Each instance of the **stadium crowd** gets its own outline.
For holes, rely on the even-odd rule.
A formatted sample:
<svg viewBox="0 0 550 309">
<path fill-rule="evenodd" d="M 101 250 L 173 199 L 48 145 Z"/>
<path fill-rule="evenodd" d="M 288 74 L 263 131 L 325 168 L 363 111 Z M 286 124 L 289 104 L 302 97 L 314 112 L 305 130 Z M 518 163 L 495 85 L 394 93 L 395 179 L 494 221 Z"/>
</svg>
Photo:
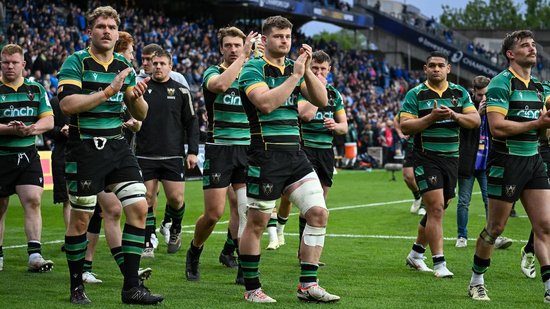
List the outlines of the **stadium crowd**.
<svg viewBox="0 0 550 309">
<path fill-rule="evenodd" d="M 399 110 L 399 103 L 411 85 L 417 84 L 422 78 L 422 72 L 410 72 L 400 67 L 390 67 L 384 60 L 384 55 L 376 51 L 360 50 L 351 50 L 343 53 L 336 42 L 316 41 L 298 31 L 293 38 L 292 58 L 296 59 L 298 42 L 312 45 L 315 50 L 325 50 L 333 59 L 332 71 L 328 77 L 328 82 L 332 84 L 342 93 L 346 107 L 350 131 L 346 136 L 338 139 L 336 143 L 342 150 L 344 142 L 358 142 L 359 153 L 365 153 L 367 147 L 378 146 L 388 147 L 392 152 L 400 148 L 399 137 L 393 127 L 393 118 Z M 85 13 L 88 9 L 102 5 L 101 1 L 91 1 L 88 8 L 81 8 L 72 3 L 57 0 L 53 1 L 7 1 L 7 17 L 4 35 L 0 36 L 0 47 L 8 43 L 18 43 L 25 49 L 26 69 L 25 76 L 44 85 L 50 97 L 55 96 L 58 82 L 56 76 L 61 65 L 67 56 L 73 52 L 86 48 L 89 37 L 86 33 Z M 200 115 L 205 115 L 204 100 L 201 88 L 202 76 L 207 67 L 221 61 L 213 18 L 202 18 L 197 20 L 175 19 L 155 11 L 138 8 L 118 8 L 121 13 L 121 29 L 131 33 L 136 41 L 135 48 L 136 69 L 141 65 L 141 51 L 144 46 L 151 43 L 157 43 L 173 54 L 174 70 L 184 75 L 190 86 L 194 99 L 195 107 Z M 237 25 L 246 31 L 258 29 L 259 25 L 253 23 Z M 201 117 L 201 131 L 206 131 L 206 117 Z M 385 134 L 390 129 L 391 134 Z"/>
</svg>

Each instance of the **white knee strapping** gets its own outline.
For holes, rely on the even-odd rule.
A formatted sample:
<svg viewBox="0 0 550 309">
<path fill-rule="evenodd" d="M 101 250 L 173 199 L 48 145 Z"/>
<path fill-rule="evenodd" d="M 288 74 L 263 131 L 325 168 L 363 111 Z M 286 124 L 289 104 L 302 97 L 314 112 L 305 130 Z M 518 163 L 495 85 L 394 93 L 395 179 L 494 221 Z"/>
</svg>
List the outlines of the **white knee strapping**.
<svg viewBox="0 0 550 309">
<path fill-rule="evenodd" d="M 95 207 L 97 203 L 97 197 L 96 195 L 86 196 L 77 196 L 69 194 L 69 200 L 71 205 L 74 210 L 93 213 L 95 209 Z"/>
<path fill-rule="evenodd" d="M 323 194 L 323 190 L 321 185 L 316 174 L 314 172 L 305 176 L 301 181 L 306 180 L 289 195 L 290 202 L 297 206 L 302 214 L 305 214 L 311 208 L 315 206 L 321 207 L 326 209 L 326 205 Z M 315 180 L 308 180 L 308 178 L 315 178 Z"/>
<path fill-rule="evenodd" d="M 238 211 L 239 217 L 238 238 L 240 238 L 241 237 L 247 222 L 247 203 L 248 199 L 246 193 L 246 187 L 243 187 L 236 190 L 235 191 L 237 197 Z"/>
<path fill-rule="evenodd" d="M 271 214 L 273 209 L 276 205 L 276 200 L 270 200 L 268 201 L 264 200 L 260 200 L 253 198 L 248 198 L 248 208 L 251 208 L 256 209 L 262 212 L 262 213 Z"/>
<path fill-rule="evenodd" d="M 146 188 L 144 184 L 140 182 L 136 182 L 123 182 L 116 185 L 112 190 L 120 201 L 123 207 L 133 204 L 141 200 L 145 200 Z"/>
<path fill-rule="evenodd" d="M 326 232 L 326 228 L 324 227 L 313 227 L 307 224 L 306 225 L 304 229 L 303 234 L 304 243 L 308 246 L 319 246 L 323 247 L 324 245 L 325 238 Z"/>
</svg>

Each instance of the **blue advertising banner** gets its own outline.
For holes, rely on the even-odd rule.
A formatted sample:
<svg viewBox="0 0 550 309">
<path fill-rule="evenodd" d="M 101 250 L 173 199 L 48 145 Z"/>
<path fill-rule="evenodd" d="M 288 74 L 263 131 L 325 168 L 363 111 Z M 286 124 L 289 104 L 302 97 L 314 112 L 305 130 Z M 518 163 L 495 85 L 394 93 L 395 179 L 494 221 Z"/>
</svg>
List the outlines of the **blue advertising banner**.
<svg viewBox="0 0 550 309">
<path fill-rule="evenodd" d="M 489 77 L 493 77 L 502 71 L 502 69 L 490 63 L 489 59 L 486 61 L 465 52 L 432 37 L 382 14 L 375 13 L 375 26 L 387 32 L 391 33 L 397 37 L 429 52 L 436 50 L 447 54 L 450 62 L 454 65 L 459 65 L 464 69 L 468 70 L 477 74 L 485 75 Z"/>
<path fill-rule="evenodd" d="M 255 7 L 283 13 L 291 13 L 295 15 L 306 16 L 311 17 L 315 20 L 332 23 L 345 27 L 368 29 L 374 27 L 374 19 L 372 15 L 368 14 L 362 14 L 346 11 L 346 12 L 322 6 L 309 2 L 304 1 L 288 0 L 224 0 L 217 2 L 221 4 L 237 4 L 246 5 L 250 7 Z"/>
</svg>

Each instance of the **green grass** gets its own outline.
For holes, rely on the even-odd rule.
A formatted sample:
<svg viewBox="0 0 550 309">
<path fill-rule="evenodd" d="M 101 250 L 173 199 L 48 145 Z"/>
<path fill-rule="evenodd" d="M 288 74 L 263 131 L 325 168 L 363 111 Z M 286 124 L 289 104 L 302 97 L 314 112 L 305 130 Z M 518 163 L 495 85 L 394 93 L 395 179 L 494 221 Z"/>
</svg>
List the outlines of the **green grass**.
<svg viewBox="0 0 550 309">
<path fill-rule="evenodd" d="M 469 235 L 471 239 L 467 248 L 459 249 L 454 247 L 456 232 L 456 200 L 447 211 L 444 224 L 445 237 L 445 254 L 449 268 L 456 276 L 452 279 L 436 279 L 430 274 L 411 271 L 403 264 L 414 240 L 419 217 L 408 213 L 412 198 L 399 175 L 397 182 L 391 182 L 389 172 L 342 171 L 335 176 L 335 184 L 329 195 L 328 207 L 332 208 L 322 261 L 328 264 L 319 271 L 321 285 L 343 298 L 340 302 L 329 306 L 341 308 L 418 308 L 422 307 L 447 308 L 481 307 L 486 308 L 515 308 L 541 306 L 544 290 L 539 273 L 536 280 L 526 280 L 519 268 L 519 250 L 527 238 L 530 226 L 522 208 L 518 206 L 519 218 L 510 218 L 505 235 L 517 241 L 509 249 L 495 251 L 486 281 L 492 301 L 487 303 L 474 303 L 467 296 L 475 239 L 484 225 L 484 212 L 480 194 L 474 194 L 470 211 Z M 243 287 L 234 285 L 235 271 L 220 266 L 217 259 L 225 239 L 227 212 L 206 244 L 201 261 L 201 282 L 187 282 L 184 277 L 185 252 L 192 236 L 193 224 L 203 209 L 201 182 L 187 182 L 186 193 L 187 210 L 184 219 L 183 247 L 177 254 L 167 255 L 164 243 L 160 245 L 154 260 L 143 260 L 142 265 L 151 267 L 155 270 L 147 285 L 153 291 L 167 297 L 162 306 L 168 308 L 241 308 L 255 305 L 242 301 Z M 52 205 L 52 192 L 45 192 L 43 199 L 43 255 L 55 262 L 54 272 L 42 274 L 27 273 L 27 259 L 22 210 L 15 195 L 8 211 L 4 244 L 5 266 L 0 275 L 0 308 L 75 308 L 68 303 L 69 281 L 68 269 L 64 254 L 60 250 L 64 230 L 60 205 Z M 268 294 L 278 300 L 277 306 L 287 308 L 314 306 L 300 303 L 295 296 L 299 270 L 296 254 L 297 242 L 297 216 L 294 210 L 287 224 L 287 244 L 276 251 L 263 251 L 260 268 L 263 286 Z M 94 270 L 105 283 L 98 285 L 86 285 L 87 292 L 96 308 L 121 308 L 120 293 L 122 279 L 117 267 L 112 259 L 104 238 L 101 238 L 93 265 Z M 164 205 L 164 198 L 161 193 L 159 205 Z M 268 245 L 266 235 L 261 246 Z M 164 207 L 159 207 L 161 216 Z"/>
</svg>

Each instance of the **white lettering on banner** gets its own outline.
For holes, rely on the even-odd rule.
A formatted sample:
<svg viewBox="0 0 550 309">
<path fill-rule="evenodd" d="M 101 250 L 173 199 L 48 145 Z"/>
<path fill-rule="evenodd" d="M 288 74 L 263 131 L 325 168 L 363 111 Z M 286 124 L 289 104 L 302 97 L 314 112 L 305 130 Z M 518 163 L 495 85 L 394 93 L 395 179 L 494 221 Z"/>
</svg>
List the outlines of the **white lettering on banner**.
<svg viewBox="0 0 550 309">
<path fill-rule="evenodd" d="M 475 61 L 475 60 L 469 58 L 469 57 L 465 57 L 462 59 L 462 63 L 468 66 L 476 69 L 490 76 L 494 76 L 498 74 L 498 72 L 490 68 L 485 65 Z"/>
<path fill-rule="evenodd" d="M 290 8 L 290 3 L 286 1 L 276 0 L 263 0 L 265 1 L 260 1 L 259 5 L 262 6 L 267 5 L 276 7 L 284 9 L 286 9 Z"/>
<path fill-rule="evenodd" d="M 429 39 L 422 36 L 419 36 L 418 38 L 418 42 L 428 48 L 432 50 L 436 50 L 445 53 L 447 56 L 451 54 L 451 51 L 435 43 L 430 41 Z"/>
<path fill-rule="evenodd" d="M 335 11 L 331 11 L 319 8 L 314 8 L 313 11 L 314 14 L 339 20 L 341 20 L 353 22 L 354 20 L 354 16 L 350 14 L 348 14 L 341 12 Z"/>
</svg>

